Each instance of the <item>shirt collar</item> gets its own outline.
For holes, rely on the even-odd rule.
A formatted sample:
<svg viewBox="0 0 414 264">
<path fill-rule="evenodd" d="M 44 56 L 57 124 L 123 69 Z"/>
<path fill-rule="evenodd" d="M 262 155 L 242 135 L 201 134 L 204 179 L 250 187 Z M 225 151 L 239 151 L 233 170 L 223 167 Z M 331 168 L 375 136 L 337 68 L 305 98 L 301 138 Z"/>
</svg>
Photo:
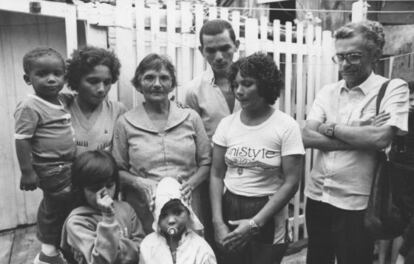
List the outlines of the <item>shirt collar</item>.
<svg viewBox="0 0 414 264">
<path fill-rule="evenodd" d="M 375 87 L 376 81 L 376 74 L 372 71 L 371 73 L 365 81 L 353 89 L 358 88 L 362 91 L 364 95 L 367 95 L 372 88 Z M 348 91 L 350 90 L 346 85 L 346 84 L 345 80 L 341 80 L 340 86 L 341 90 L 340 88 L 341 92 L 344 89 Z"/>
<path fill-rule="evenodd" d="M 215 84 L 215 80 L 214 73 L 210 65 L 208 64 L 207 63 L 207 67 L 203 74 L 203 81 L 210 84 L 210 85 L 214 85 Z"/>
<path fill-rule="evenodd" d="M 125 114 L 126 120 L 134 126 L 140 129 L 145 130 L 149 132 L 158 133 L 162 132 L 157 129 L 149 118 L 144 107 L 143 103 L 140 103 L 133 109 Z M 166 126 L 164 132 L 180 124 L 188 117 L 189 113 L 186 109 L 179 108 L 174 102 L 170 102 L 170 106 L 168 118 Z"/>
<path fill-rule="evenodd" d="M 64 109 L 63 103 L 59 100 L 58 100 L 60 105 L 57 105 L 49 102 L 43 99 L 35 94 L 29 94 L 29 97 L 31 97 L 35 99 L 52 108 L 62 110 L 60 109 Z"/>
</svg>

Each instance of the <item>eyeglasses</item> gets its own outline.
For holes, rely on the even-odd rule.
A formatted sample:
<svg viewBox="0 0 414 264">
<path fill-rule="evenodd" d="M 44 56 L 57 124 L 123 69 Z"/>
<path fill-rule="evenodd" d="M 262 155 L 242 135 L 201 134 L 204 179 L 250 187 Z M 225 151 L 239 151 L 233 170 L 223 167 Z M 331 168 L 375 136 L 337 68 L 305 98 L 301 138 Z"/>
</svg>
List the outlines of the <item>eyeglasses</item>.
<svg viewBox="0 0 414 264">
<path fill-rule="evenodd" d="M 333 62 L 337 64 L 339 64 L 346 60 L 348 63 L 353 64 L 359 64 L 361 61 L 362 55 L 363 57 L 362 53 L 357 52 L 353 52 L 351 53 L 341 54 L 337 54 L 332 57 Z"/>
</svg>

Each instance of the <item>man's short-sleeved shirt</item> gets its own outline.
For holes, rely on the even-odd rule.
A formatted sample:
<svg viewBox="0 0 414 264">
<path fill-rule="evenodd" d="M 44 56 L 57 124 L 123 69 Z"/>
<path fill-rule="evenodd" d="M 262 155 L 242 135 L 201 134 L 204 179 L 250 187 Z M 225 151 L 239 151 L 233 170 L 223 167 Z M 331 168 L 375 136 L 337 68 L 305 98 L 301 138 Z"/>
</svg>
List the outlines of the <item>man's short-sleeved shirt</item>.
<svg viewBox="0 0 414 264">
<path fill-rule="evenodd" d="M 88 119 L 82 112 L 76 100 L 77 95 L 71 94 L 61 94 L 60 96 L 66 108 L 70 113 L 72 117 L 72 125 L 74 129 L 77 151 L 77 155 L 89 150 L 104 150 L 111 151 L 115 124 L 119 116 L 126 112 L 126 108 L 122 103 L 105 100 L 102 103 L 92 114 Z"/>
<path fill-rule="evenodd" d="M 362 210 L 366 208 L 373 176 L 376 164 L 376 150 L 349 150 L 327 151 L 317 150 L 314 165 L 307 183 L 305 194 L 311 199 L 324 202 L 345 210 Z M 373 73 L 362 84 L 351 89 L 347 88 L 344 80 L 323 87 L 317 95 L 307 119 L 318 121 L 323 123 L 328 122 L 350 126 L 362 126 L 376 115 L 376 99 L 380 88 L 387 79 Z M 384 111 L 390 113 L 391 117 L 385 124 L 396 128 L 398 134 L 406 133 L 408 124 L 409 94 L 407 84 L 401 79 L 392 79 L 389 84 L 380 105 L 380 112 Z"/>
<path fill-rule="evenodd" d="M 200 116 L 202 120 L 208 136 L 211 139 L 220 121 L 225 117 L 232 113 L 222 92 L 219 87 L 215 84 L 213 71 L 209 66 L 208 69 L 201 75 L 192 80 L 191 82 L 186 85 L 186 89 L 185 104 L 196 111 Z M 240 110 L 240 104 L 236 99 L 235 102 L 233 112 Z"/>
<path fill-rule="evenodd" d="M 15 119 L 15 139 L 31 139 L 32 151 L 34 162 L 37 158 L 48 159 L 72 160 L 76 152 L 73 129 L 71 123 L 71 115 L 64 109 L 63 105 L 56 105 L 46 101 L 35 95 L 30 95 L 27 99 L 18 104 L 14 115 Z"/>
</svg>

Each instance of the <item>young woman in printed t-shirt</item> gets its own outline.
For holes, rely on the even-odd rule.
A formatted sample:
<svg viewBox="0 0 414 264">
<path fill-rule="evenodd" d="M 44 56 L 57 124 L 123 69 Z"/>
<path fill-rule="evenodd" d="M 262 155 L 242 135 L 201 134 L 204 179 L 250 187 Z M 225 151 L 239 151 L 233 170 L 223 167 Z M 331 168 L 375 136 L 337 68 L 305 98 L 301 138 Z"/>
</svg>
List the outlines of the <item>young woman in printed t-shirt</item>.
<svg viewBox="0 0 414 264">
<path fill-rule="evenodd" d="M 261 53 L 256 53 L 248 57 L 243 58 L 233 64 L 230 78 L 237 99 L 240 103 L 242 110 L 224 118 L 220 123 L 213 137 L 213 160 L 210 179 L 210 195 L 212 204 L 215 239 L 221 249 L 218 258 L 220 263 L 279 263 L 283 256 L 287 244 L 286 221 L 288 217 L 286 205 L 298 189 L 304 151 L 299 127 L 295 120 L 286 114 L 272 107 L 279 95 L 282 84 L 280 77 L 280 73 L 272 59 Z"/>
<path fill-rule="evenodd" d="M 67 74 L 68 86 L 77 94 L 61 94 L 61 98 L 72 117 L 72 124 L 74 129 L 78 155 L 88 150 L 111 150 L 114 127 L 116 121 L 120 115 L 127 111 L 125 107 L 122 103 L 108 100 L 107 95 L 111 88 L 111 85 L 118 80 L 120 67 L 120 62 L 114 53 L 103 48 L 91 47 L 85 47 L 85 48 L 74 51 L 68 65 Z"/>
</svg>

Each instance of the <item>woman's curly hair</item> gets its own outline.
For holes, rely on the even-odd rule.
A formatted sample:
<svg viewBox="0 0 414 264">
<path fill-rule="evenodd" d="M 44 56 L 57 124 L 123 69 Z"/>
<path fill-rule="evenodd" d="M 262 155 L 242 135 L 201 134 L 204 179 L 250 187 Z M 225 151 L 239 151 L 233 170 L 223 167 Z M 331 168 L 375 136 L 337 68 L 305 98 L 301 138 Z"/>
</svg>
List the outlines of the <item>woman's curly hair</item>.
<svg viewBox="0 0 414 264">
<path fill-rule="evenodd" d="M 234 84 L 236 77 L 239 71 L 241 76 L 246 77 L 254 78 L 256 80 L 257 84 L 258 93 L 268 104 L 273 105 L 278 98 L 283 87 L 283 82 L 281 77 L 281 73 L 272 58 L 263 53 L 258 52 L 246 57 L 240 59 L 232 65 L 229 74 L 229 81 Z M 234 90 L 236 86 L 232 85 L 232 89 Z"/>
<path fill-rule="evenodd" d="M 78 90 L 80 79 L 87 74 L 89 74 L 95 67 L 99 65 L 103 65 L 108 67 L 110 71 L 112 79 L 112 83 L 115 83 L 118 79 L 120 73 L 120 69 L 121 65 L 119 60 L 114 52 L 101 48 L 91 46 L 87 46 L 87 47 L 80 49 L 74 51 L 71 58 L 68 61 L 66 78 L 69 86 L 72 90 Z"/>
</svg>

